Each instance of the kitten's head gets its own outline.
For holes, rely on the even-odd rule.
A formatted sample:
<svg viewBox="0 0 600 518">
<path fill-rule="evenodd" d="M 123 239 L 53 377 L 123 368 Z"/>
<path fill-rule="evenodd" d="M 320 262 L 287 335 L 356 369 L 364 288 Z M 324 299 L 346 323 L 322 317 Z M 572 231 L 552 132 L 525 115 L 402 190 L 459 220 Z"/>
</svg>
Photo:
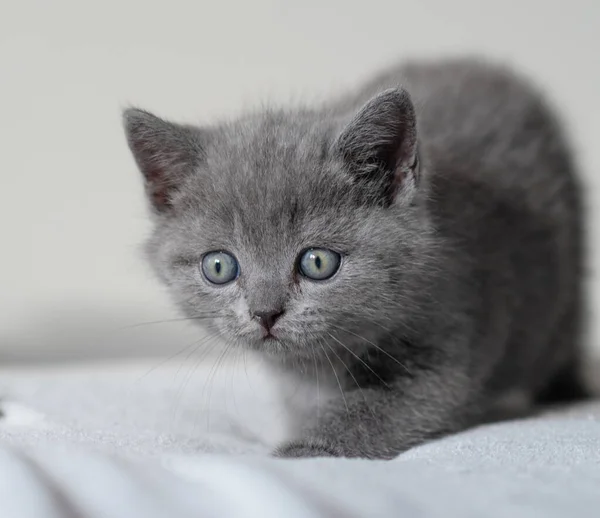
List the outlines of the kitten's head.
<svg viewBox="0 0 600 518">
<path fill-rule="evenodd" d="M 381 92 L 352 117 L 306 111 L 268 111 L 215 127 L 200 128 L 169 123 L 141 110 L 131 109 L 123 114 L 129 146 L 144 177 L 156 227 L 146 249 L 154 269 L 170 289 L 183 311 L 232 343 L 272 353 L 309 358 L 349 347 L 356 354 L 376 337 L 417 310 L 427 246 L 427 228 L 419 170 L 415 114 L 407 93 L 400 89 Z"/>
</svg>

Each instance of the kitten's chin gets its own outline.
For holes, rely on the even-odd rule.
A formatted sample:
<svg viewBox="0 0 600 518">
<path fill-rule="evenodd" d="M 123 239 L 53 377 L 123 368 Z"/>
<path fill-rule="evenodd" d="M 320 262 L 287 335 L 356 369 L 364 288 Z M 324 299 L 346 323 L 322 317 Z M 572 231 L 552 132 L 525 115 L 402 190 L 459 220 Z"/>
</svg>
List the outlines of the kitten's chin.
<svg viewBox="0 0 600 518">
<path fill-rule="evenodd" d="M 273 336 L 262 338 L 255 340 L 248 344 L 253 349 L 261 353 L 271 356 L 276 357 L 289 356 L 292 350 L 289 344 Z"/>
<path fill-rule="evenodd" d="M 322 356 L 325 341 L 325 337 L 313 330 L 307 330 L 304 332 L 291 332 L 283 328 L 276 328 L 272 332 L 267 334 L 259 330 L 245 330 L 231 337 L 233 342 L 239 347 L 251 350 L 278 360 L 289 360 L 293 361 L 298 360 L 307 360 L 314 361 L 316 357 Z M 327 346 L 330 348 L 337 348 L 335 343 Z"/>
<path fill-rule="evenodd" d="M 240 340 L 240 344 L 245 347 L 275 359 L 283 360 L 291 358 L 296 358 L 304 356 L 303 352 L 309 354 L 306 347 L 296 341 L 290 339 L 279 335 L 268 335 L 270 336 L 253 337 Z"/>
</svg>

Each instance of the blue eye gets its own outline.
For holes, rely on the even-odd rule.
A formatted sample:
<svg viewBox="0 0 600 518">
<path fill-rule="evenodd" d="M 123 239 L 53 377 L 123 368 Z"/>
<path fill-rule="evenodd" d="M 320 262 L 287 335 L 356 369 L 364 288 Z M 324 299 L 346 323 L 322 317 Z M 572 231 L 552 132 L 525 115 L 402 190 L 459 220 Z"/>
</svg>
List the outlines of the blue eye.
<svg viewBox="0 0 600 518">
<path fill-rule="evenodd" d="M 339 269 L 341 261 L 341 256 L 336 252 L 326 249 L 320 248 L 308 249 L 300 256 L 299 265 L 300 273 L 311 280 L 320 281 L 331 278 Z"/>
<path fill-rule="evenodd" d="M 235 257 L 227 252 L 216 251 L 205 254 L 202 260 L 201 270 L 206 279 L 213 284 L 226 284 L 236 279 L 239 274 L 239 265 Z"/>
</svg>

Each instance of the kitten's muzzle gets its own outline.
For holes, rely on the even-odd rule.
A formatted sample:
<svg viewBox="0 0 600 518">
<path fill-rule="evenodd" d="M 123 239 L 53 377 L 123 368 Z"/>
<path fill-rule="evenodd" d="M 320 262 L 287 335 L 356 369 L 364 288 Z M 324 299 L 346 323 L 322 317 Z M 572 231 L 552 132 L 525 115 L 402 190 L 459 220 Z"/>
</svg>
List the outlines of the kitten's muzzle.
<svg viewBox="0 0 600 518">
<path fill-rule="evenodd" d="M 282 309 L 277 309 L 275 310 L 263 311 L 259 311 L 252 313 L 252 318 L 256 320 L 266 332 L 266 337 L 271 335 L 272 328 L 280 317 L 286 312 Z"/>
</svg>

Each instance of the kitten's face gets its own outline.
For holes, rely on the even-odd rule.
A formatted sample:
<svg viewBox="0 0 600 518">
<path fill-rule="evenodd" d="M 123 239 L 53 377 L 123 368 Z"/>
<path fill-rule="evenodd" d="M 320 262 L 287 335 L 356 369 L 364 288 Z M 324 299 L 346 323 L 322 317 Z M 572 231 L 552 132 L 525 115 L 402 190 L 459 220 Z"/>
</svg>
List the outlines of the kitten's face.
<svg viewBox="0 0 600 518">
<path fill-rule="evenodd" d="M 159 207 L 155 231 L 146 248 L 153 266 L 170 289 L 184 312 L 230 343 L 272 353 L 308 358 L 336 354 L 349 347 L 356 354 L 414 309 L 411 305 L 421 264 L 420 255 L 424 242 L 424 222 L 418 206 L 410 195 L 387 204 L 377 202 L 380 183 L 358 182 L 334 144 L 336 132 L 332 123 L 302 115 L 289 119 L 280 114 L 266 114 L 193 136 L 202 140 L 202 158 L 193 164 L 193 171 L 179 178 L 165 210 Z"/>
</svg>

